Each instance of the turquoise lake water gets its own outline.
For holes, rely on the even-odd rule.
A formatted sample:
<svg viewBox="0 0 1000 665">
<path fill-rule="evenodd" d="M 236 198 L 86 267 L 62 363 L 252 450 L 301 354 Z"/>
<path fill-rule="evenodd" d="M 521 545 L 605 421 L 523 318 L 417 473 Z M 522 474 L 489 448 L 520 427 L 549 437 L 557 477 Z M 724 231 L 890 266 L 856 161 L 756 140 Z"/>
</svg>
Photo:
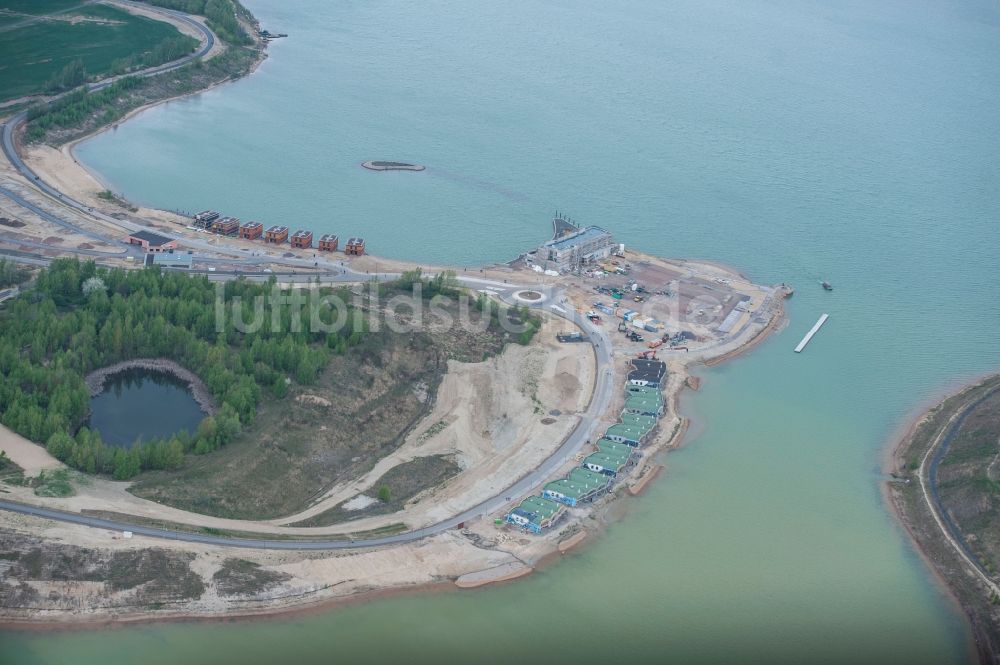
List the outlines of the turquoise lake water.
<svg viewBox="0 0 1000 665">
<path fill-rule="evenodd" d="M 908 1 L 672 0 L 668 2 L 286 2 L 249 1 L 264 27 L 292 35 L 272 44 L 270 58 L 247 80 L 157 108 L 80 147 L 79 158 L 134 201 L 175 210 L 217 209 L 242 218 L 366 237 L 375 255 L 468 266 L 511 258 L 545 238 L 554 209 L 608 228 L 625 244 L 670 256 L 702 257 L 736 265 L 757 281 L 796 285 L 788 328 L 746 357 L 703 373 L 703 390 L 685 398 L 684 411 L 697 421 L 685 447 L 666 457 L 667 471 L 596 543 L 523 581 L 493 589 L 388 599 L 310 616 L 248 623 L 185 623 L 96 632 L 2 635 L 6 651 L 17 663 L 192 663 L 454 662 L 571 661 L 711 663 L 959 663 L 967 660 L 965 625 L 888 513 L 880 493 L 882 451 L 905 418 L 947 388 L 1000 367 L 997 297 L 1000 158 L 1000 6 L 988 1 Z M 369 158 L 426 163 L 424 173 L 371 173 L 358 165 Z M 823 311 L 832 318 L 802 355 L 790 350 Z M 835 292 L 822 292 L 818 280 L 833 281 Z"/>
</svg>

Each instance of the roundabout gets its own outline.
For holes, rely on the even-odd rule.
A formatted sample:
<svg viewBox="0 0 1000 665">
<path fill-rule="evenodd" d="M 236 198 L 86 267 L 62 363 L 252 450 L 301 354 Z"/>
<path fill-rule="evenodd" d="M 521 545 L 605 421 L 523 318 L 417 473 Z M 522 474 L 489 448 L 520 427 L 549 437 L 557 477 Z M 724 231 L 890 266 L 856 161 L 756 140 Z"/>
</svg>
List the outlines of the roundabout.
<svg viewBox="0 0 1000 665">
<path fill-rule="evenodd" d="M 535 290 L 519 290 L 514 293 L 513 296 L 517 301 L 528 304 L 535 305 L 541 304 L 546 300 L 546 296 L 540 292 Z"/>
</svg>

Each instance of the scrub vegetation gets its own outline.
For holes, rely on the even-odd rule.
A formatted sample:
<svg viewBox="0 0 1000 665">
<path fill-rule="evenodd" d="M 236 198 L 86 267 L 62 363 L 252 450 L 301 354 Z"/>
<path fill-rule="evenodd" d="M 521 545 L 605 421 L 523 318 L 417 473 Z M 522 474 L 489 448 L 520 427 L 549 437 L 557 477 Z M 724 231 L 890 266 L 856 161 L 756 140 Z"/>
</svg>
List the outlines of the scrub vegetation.
<svg viewBox="0 0 1000 665">
<path fill-rule="evenodd" d="M 278 571 L 261 568 L 259 564 L 238 558 L 228 558 L 222 564 L 219 570 L 215 572 L 212 579 L 220 596 L 229 596 L 255 595 L 268 590 L 290 579 L 291 575 Z"/>
<path fill-rule="evenodd" d="M 409 500 L 423 491 L 437 486 L 458 473 L 461 469 L 451 456 L 434 455 L 417 458 L 394 467 L 386 472 L 373 486 L 378 488 L 377 494 L 379 501 L 359 510 L 346 510 L 340 505 L 291 525 L 298 527 L 312 527 L 327 526 L 354 519 L 375 515 L 392 513 L 401 510 Z"/>
<path fill-rule="evenodd" d="M 60 92 L 109 75 L 124 73 L 133 69 L 158 65 L 188 54 L 196 48 L 199 41 L 181 33 L 169 23 L 131 14 L 118 8 L 102 5 L 89 5 L 21 26 L 14 24 L 3 34 L 5 64 L 0 70 L 0 101 L 28 95 Z"/>
<path fill-rule="evenodd" d="M 195 554 L 156 548 L 114 551 L 81 547 L 37 538 L 0 528 L 0 561 L 6 562 L 6 573 L 0 583 L 0 606 L 12 609 L 28 609 L 38 605 L 44 594 L 47 602 L 57 606 L 78 607 L 79 601 L 65 583 L 70 580 L 103 583 L 111 592 L 132 591 L 131 601 L 136 607 L 151 606 L 200 598 L 206 589 L 200 576 L 190 569 Z"/>
</svg>

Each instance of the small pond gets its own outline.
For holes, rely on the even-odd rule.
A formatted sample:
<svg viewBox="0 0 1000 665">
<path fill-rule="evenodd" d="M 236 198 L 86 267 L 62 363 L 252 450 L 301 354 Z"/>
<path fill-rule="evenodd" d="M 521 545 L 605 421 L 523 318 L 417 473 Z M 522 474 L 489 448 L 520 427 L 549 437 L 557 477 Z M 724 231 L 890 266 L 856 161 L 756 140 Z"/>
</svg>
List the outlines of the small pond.
<svg viewBox="0 0 1000 665">
<path fill-rule="evenodd" d="M 170 373 L 143 369 L 129 369 L 107 377 L 104 391 L 90 400 L 91 413 L 87 426 L 98 431 L 105 444 L 129 448 L 138 440 L 146 441 L 158 438 L 167 438 L 183 430 L 193 433 L 205 415 L 193 397 L 187 384 Z"/>
</svg>

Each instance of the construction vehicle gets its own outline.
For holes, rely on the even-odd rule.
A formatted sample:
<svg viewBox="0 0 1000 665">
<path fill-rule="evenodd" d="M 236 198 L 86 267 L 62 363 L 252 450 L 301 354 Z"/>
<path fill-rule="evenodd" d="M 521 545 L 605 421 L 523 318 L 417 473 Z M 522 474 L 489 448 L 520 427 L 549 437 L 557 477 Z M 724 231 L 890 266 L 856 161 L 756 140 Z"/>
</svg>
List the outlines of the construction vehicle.
<svg viewBox="0 0 1000 665">
<path fill-rule="evenodd" d="M 630 331 L 626 331 L 626 335 L 630 340 L 636 342 L 640 342 L 644 340 L 643 336 L 631 330 Z"/>
<path fill-rule="evenodd" d="M 622 332 L 627 333 L 629 332 L 629 328 L 625 322 L 621 321 L 619 321 L 618 326 L 618 332 Z"/>
<path fill-rule="evenodd" d="M 640 296 L 637 295 L 633 297 L 633 301 L 637 303 L 640 303 L 644 301 L 644 297 Z"/>
<path fill-rule="evenodd" d="M 637 354 L 637 359 L 652 360 L 656 360 L 656 350 L 646 350 L 648 351 L 643 351 Z"/>
<path fill-rule="evenodd" d="M 661 339 L 657 339 L 649 342 L 647 345 L 650 349 L 655 349 L 663 345 L 664 341 Z"/>
</svg>

